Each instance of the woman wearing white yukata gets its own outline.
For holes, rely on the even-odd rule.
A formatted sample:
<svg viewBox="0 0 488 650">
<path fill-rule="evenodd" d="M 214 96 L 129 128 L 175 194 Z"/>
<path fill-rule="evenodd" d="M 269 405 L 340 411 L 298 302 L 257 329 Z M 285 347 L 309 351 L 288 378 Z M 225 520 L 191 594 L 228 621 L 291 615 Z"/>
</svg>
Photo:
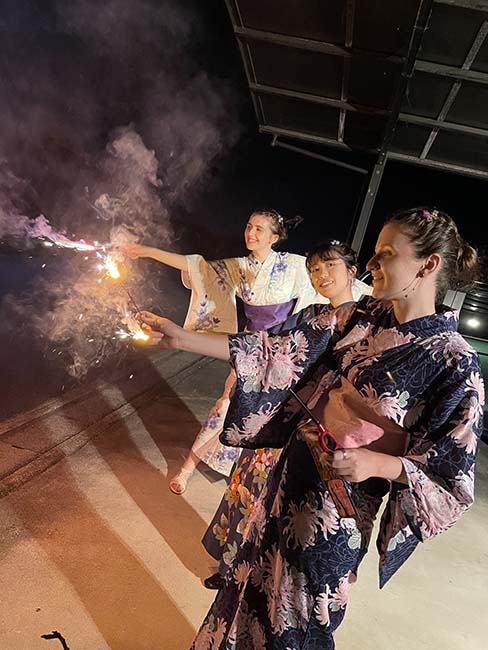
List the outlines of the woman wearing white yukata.
<svg viewBox="0 0 488 650">
<path fill-rule="evenodd" d="M 297 224 L 297 219 L 286 220 L 274 210 L 256 210 L 249 218 L 244 233 L 246 247 L 251 253 L 247 256 L 207 262 L 201 255 L 181 255 L 133 243 L 126 245 L 122 250 L 129 258 L 149 257 L 182 271 L 182 281 L 192 292 L 190 304 L 184 327 L 188 330 L 206 330 L 229 333 L 246 330 L 251 331 L 268 330 L 282 323 L 291 315 L 297 313 L 311 304 L 329 302 L 312 287 L 304 256 L 285 252 L 275 252 L 273 247 L 287 238 L 287 229 Z M 238 449 L 222 445 L 219 440 L 229 403 L 230 395 L 235 382 L 235 374 L 231 371 L 225 383 L 224 392 L 211 410 L 207 419 L 200 430 L 183 465 L 170 482 L 170 489 L 176 494 L 181 495 L 200 460 L 219 473 L 228 477 L 239 454 Z M 242 323 L 238 323 L 236 298 L 242 302 L 244 318 Z M 366 286 L 355 280 L 354 293 L 357 299 Z"/>
<path fill-rule="evenodd" d="M 469 286 L 479 276 L 477 252 L 462 239 L 453 220 L 442 211 L 416 208 L 394 214 L 380 232 L 369 268 L 373 277 L 373 296 L 334 310 L 324 306 L 315 318 L 278 336 L 262 332 L 224 336 L 187 332 L 170 321 L 145 312 L 138 316 L 161 345 L 230 360 L 238 378 L 222 439 L 226 444 L 252 448 L 270 446 L 284 448 L 264 487 L 230 570 L 193 644 L 192 650 L 265 650 L 291 648 L 295 650 L 334 650 L 334 633 L 344 618 L 349 592 L 367 549 L 383 496 L 388 497 L 378 534 L 380 586 L 384 585 L 406 561 L 418 545 L 449 529 L 473 503 L 475 462 L 482 425 L 484 392 L 478 355 L 457 332 L 457 314 L 436 302 L 447 290 Z M 298 391 L 311 419 L 289 391 Z"/>
</svg>

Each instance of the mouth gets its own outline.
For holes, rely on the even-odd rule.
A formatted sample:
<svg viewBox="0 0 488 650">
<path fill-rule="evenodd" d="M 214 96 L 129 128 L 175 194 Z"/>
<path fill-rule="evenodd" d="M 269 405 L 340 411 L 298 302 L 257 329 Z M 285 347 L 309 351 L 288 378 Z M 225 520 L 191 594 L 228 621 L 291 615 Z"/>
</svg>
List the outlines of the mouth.
<svg viewBox="0 0 488 650">
<path fill-rule="evenodd" d="M 333 281 L 327 281 L 319 284 L 319 287 L 322 288 L 326 288 L 332 285 L 333 283 Z"/>
<path fill-rule="evenodd" d="M 372 278 L 373 282 L 378 282 L 382 280 L 383 280 L 383 276 L 374 276 L 373 274 Z"/>
</svg>

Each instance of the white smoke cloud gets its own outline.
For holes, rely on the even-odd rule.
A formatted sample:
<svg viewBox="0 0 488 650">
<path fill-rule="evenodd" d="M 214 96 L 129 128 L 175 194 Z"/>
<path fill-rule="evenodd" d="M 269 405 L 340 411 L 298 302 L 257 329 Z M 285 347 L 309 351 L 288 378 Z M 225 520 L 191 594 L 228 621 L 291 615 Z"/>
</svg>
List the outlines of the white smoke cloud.
<svg viewBox="0 0 488 650">
<path fill-rule="evenodd" d="M 70 2 L 50 2 L 51 32 L 44 26 L 45 15 L 16 16 L 24 32 L 21 51 L 15 38 L 6 36 L 3 63 L 10 88 L 0 96 L 0 151 L 4 161 L 0 166 L 0 237 L 21 251 L 45 238 L 59 244 L 74 240 L 99 241 L 111 250 L 130 240 L 142 240 L 155 246 L 176 248 L 171 217 L 178 209 L 194 206 L 216 160 L 230 151 L 239 134 L 231 91 L 224 81 L 211 79 L 199 66 L 194 47 L 200 36 L 197 17 L 184 2 L 164 0 L 74 0 Z M 166 306 L 161 294 L 160 277 L 154 268 L 127 261 L 122 269 L 124 280 L 118 284 L 100 274 L 93 253 L 60 251 L 54 246 L 48 266 L 52 272 L 37 279 L 30 294 L 11 296 L 3 302 L 8 318 L 30 324 L 34 333 L 69 366 L 70 373 L 79 377 L 111 355 L 120 353 L 125 343 L 114 335 L 118 327 L 127 327 L 127 314 L 134 310 L 123 283 L 139 304 Z"/>
</svg>

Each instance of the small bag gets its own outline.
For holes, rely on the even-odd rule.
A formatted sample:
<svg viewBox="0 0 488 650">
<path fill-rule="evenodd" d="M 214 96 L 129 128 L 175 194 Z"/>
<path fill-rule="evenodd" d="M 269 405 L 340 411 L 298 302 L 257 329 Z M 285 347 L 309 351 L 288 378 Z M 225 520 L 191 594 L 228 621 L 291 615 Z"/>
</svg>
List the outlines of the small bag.
<svg viewBox="0 0 488 650">
<path fill-rule="evenodd" d="M 353 501 L 351 487 L 349 483 L 339 478 L 327 461 L 327 454 L 331 454 L 336 450 L 341 448 L 341 446 L 330 432 L 321 424 L 315 422 L 310 418 L 298 424 L 298 429 L 300 436 L 307 444 L 320 476 L 327 486 L 329 492 L 340 517 L 343 518 L 358 518 L 358 513 Z"/>
</svg>

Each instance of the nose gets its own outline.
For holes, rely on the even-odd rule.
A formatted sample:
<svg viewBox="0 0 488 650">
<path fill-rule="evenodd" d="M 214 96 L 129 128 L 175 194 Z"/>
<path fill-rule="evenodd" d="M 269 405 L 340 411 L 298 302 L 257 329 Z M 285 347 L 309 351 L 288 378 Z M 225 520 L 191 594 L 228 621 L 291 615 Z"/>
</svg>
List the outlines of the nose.
<svg viewBox="0 0 488 650">
<path fill-rule="evenodd" d="M 378 268 L 378 263 L 377 256 L 375 255 L 367 262 L 366 267 L 367 271 L 371 271 L 374 269 Z"/>
</svg>

